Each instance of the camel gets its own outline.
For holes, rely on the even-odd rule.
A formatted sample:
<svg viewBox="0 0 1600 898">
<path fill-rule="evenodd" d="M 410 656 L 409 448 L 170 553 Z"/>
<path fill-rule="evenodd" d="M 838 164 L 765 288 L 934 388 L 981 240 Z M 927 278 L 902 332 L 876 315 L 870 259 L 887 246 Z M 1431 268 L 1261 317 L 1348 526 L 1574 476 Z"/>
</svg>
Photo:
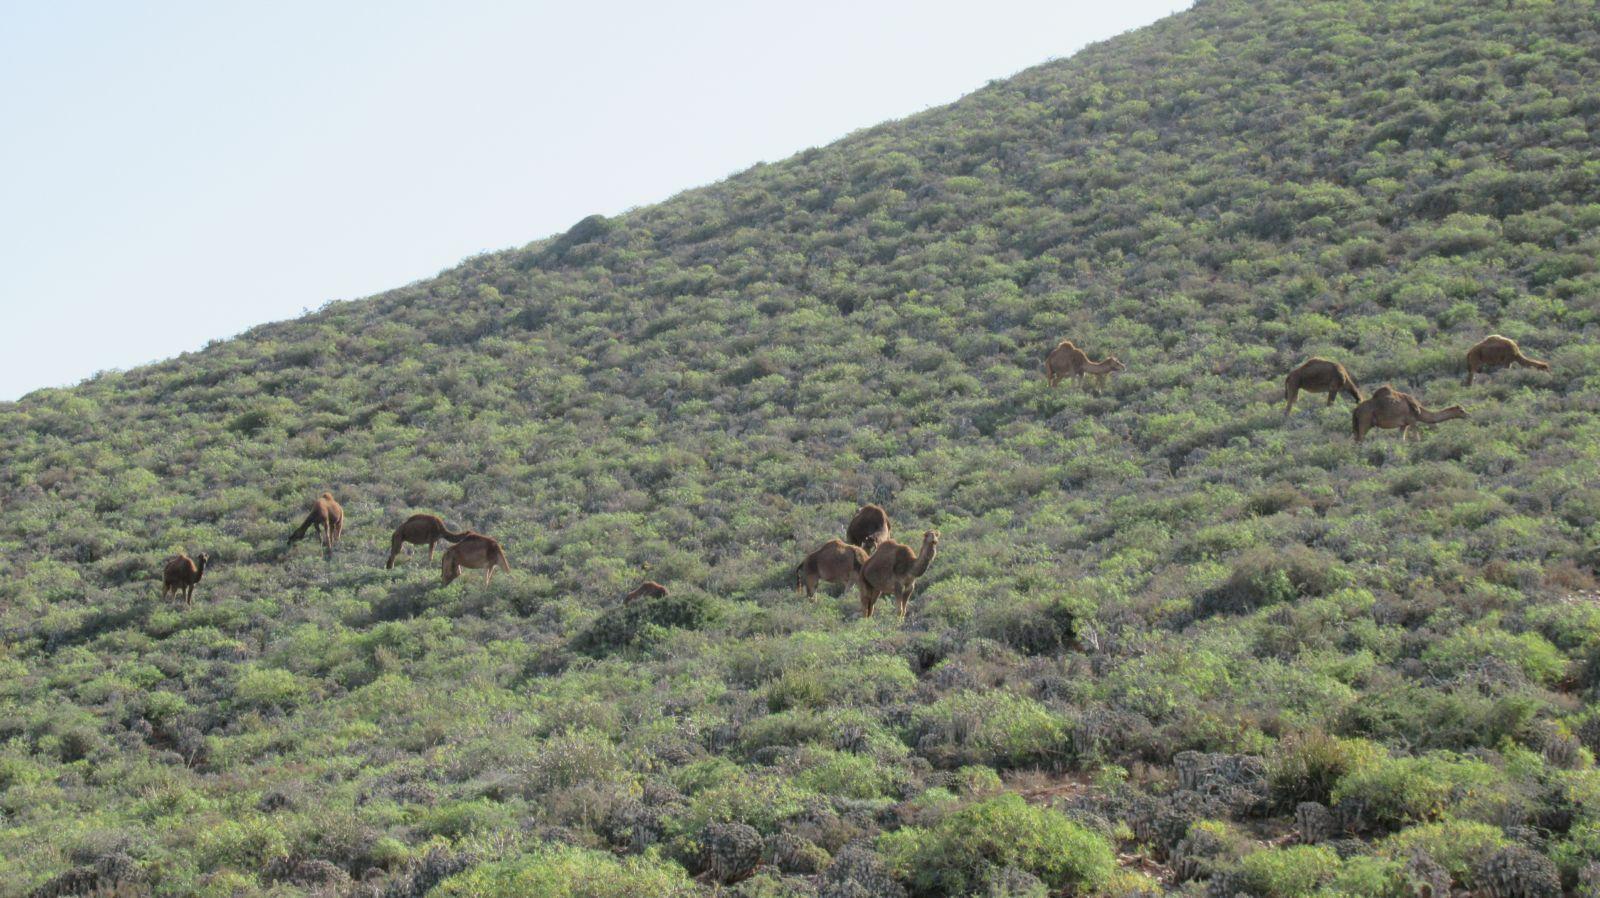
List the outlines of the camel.
<svg viewBox="0 0 1600 898">
<path fill-rule="evenodd" d="M 819 581 L 840 584 L 847 588 L 850 583 L 856 581 L 861 570 L 868 560 L 868 552 L 862 547 L 834 539 L 829 541 L 808 555 L 796 568 L 796 589 L 805 593 L 807 598 L 814 598 Z"/>
<path fill-rule="evenodd" d="M 1049 386 L 1053 388 L 1063 379 L 1068 377 L 1077 378 L 1085 374 L 1096 375 L 1096 389 L 1103 388 L 1106 374 L 1125 370 L 1126 366 L 1113 355 L 1097 362 L 1090 360 L 1086 354 L 1069 340 L 1063 340 L 1046 356 L 1045 369 Z"/>
<path fill-rule="evenodd" d="M 1352 413 L 1352 425 L 1355 442 L 1359 444 L 1372 428 L 1400 429 L 1402 442 L 1408 437 L 1411 427 L 1419 423 L 1434 424 L 1467 416 L 1466 412 L 1459 404 L 1437 411 L 1425 409 L 1414 397 L 1384 385 L 1357 406 Z"/>
<path fill-rule="evenodd" d="M 401 524 L 394 532 L 391 542 L 391 551 L 385 565 L 386 569 L 391 569 L 405 544 L 426 545 L 429 552 L 428 561 L 432 562 L 437 541 L 443 539 L 454 544 L 467 536 L 470 531 L 452 532 L 440 517 L 429 514 L 414 514 Z"/>
<path fill-rule="evenodd" d="M 316 527 L 326 552 L 331 553 L 341 536 L 344 516 L 342 506 L 336 501 L 331 493 L 324 491 L 314 502 L 308 515 L 298 529 L 287 539 L 291 545 L 303 537 L 309 529 Z"/>
<path fill-rule="evenodd" d="M 624 596 L 623 604 L 628 605 L 641 598 L 665 598 L 670 594 L 665 586 L 653 580 L 644 582 Z"/>
<path fill-rule="evenodd" d="M 195 587 L 204 575 L 209 559 L 208 553 L 201 552 L 194 560 L 185 554 L 180 554 L 168 560 L 163 568 L 163 598 L 173 595 L 181 595 L 186 605 L 192 604 L 192 597 Z"/>
<path fill-rule="evenodd" d="M 874 550 L 876 545 L 888 540 L 891 534 L 891 524 L 888 514 L 880 505 L 869 504 L 860 507 L 847 525 L 845 543 L 854 546 L 860 546 L 869 556 Z"/>
<path fill-rule="evenodd" d="M 444 551 L 442 558 L 441 572 L 443 585 L 447 585 L 459 576 L 462 568 L 485 569 L 484 584 L 489 585 L 496 563 L 509 574 L 510 570 L 505 553 L 498 542 L 490 537 L 469 531 L 462 535 L 462 539 Z"/>
<path fill-rule="evenodd" d="M 1358 385 L 1343 364 L 1321 357 L 1312 357 L 1288 373 L 1285 383 L 1286 405 L 1284 415 L 1288 417 L 1300 391 L 1328 394 L 1327 404 L 1331 406 L 1341 392 L 1347 393 L 1357 405 L 1364 400 Z"/>
<path fill-rule="evenodd" d="M 1507 368 L 1514 364 L 1543 371 L 1550 371 L 1550 366 L 1547 362 L 1531 358 L 1523 354 L 1515 340 L 1496 334 L 1491 334 L 1469 349 L 1466 356 L 1467 371 L 1466 385 L 1472 385 L 1475 373 L 1494 368 Z"/>
<path fill-rule="evenodd" d="M 925 571 L 935 556 L 939 535 L 935 530 L 925 531 L 920 554 L 914 551 L 908 546 L 891 540 L 880 544 L 859 573 L 860 599 L 864 617 L 872 617 L 875 603 L 880 596 L 893 593 L 895 597 L 899 618 L 904 619 L 918 579 Z"/>
</svg>

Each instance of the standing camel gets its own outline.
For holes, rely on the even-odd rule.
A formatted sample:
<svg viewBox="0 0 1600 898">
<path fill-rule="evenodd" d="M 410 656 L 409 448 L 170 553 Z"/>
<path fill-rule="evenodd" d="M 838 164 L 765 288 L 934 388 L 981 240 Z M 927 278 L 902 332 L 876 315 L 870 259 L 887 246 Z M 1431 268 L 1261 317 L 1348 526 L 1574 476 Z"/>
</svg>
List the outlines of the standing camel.
<svg viewBox="0 0 1600 898">
<path fill-rule="evenodd" d="M 498 542 L 490 537 L 470 531 L 463 535 L 461 540 L 444 551 L 442 558 L 441 572 L 443 585 L 447 585 L 459 576 L 462 568 L 485 569 L 484 584 L 490 584 L 496 563 L 509 574 L 510 570 L 505 553 Z"/>
<path fill-rule="evenodd" d="M 341 536 L 344 517 L 342 506 L 336 501 L 331 493 L 324 491 L 313 503 L 309 513 L 302 524 L 288 539 L 288 543 L 292 544 L 305 536 L 308 529 L 316 528 L 326 552 L 331 553 Z"/>
<path fill-rule="evenodd" d="M 429 553 L 428 560 L 432 564 L 436 543 L 441 539 L 455 544 L 468 535 L 469 531 L 452 532 L 440 517 L 429 514 L 414 514 L 401 524 L 394 532 L 391 542 L 391 551 L 385 565 L 386 569 L 391 569 L 406 543 L 419 546 L 426 545 Z"/>
<path fill-rule="evenodd" d="M 1342 364 L 1322 357 L 1312 357 L 1288 373 L 1285 383 L 1286 405 L 1284 415 L 1288 417 L 1300 391 L 1328 394 L 1327 404 L 1331 406 L 1341 392 L 1347 393 L 1357 405 L 1363 400 L 1358 384 Z"/>
<path fill-rule="evenodd" d="M 1435 424 L 1458 418 L 1464 418 L 1468 415 L 1461 406 L 1455 405 L 1436 411 L 1426 409 L 1413 397 L 1386 384 L 1357 406 L 1352 413 L 1352 426 L 1355 443 L 1360 443 L 1372 428 L 1400 429 L 1402 442 L 1406 440 L 1413 426 L 1420 423 Z"/>
<path fill-rule="evenodd" d="M 899 617 L 904 620 L 918 579 L 925 571 L 935 556 L 939 535 L 935 530 L 925 531 L 921 552 L 914 552 L 909 546 L 890 540 L 880 545 L 859 573 L 860 599 L 864 617 L 871 617 L 878 597 L 888 594 L 894 594 Z"/>
<path fill-rule="evenodd" d="M 885 509 L 875 503 L 861 506 L 847 525 L 845 542 L 852 546 L 859 546 L 869 555 L 873 552 L 876 545 L 889 539 L 891 534 L 891 522 Z"/>
<path fill-rule="evenodd" d="M 848 588 L 849 584 L 856 581 L 862 568 L 869 559 L 868 551 L 859 546 L 833 539 L 809 554 L 796 568 L 796 589 L 805 593 L 807 598 L 814 598 L 818 581 L 840 584 Z"/>
<path fill-rule="evenodd" d="M 1085 374 L 1095 375 L 1096 389 L 1103 388 L 1106 374 L 1125 370 L 1126 366 L 1112 354 L 1099 362 L 1089 360 L 1088 355 L 1069 340 L 1063 340 L 1046 356 L 1045 369 L 1049 386 L 1053 388 L 1063 379 L 1069 377 L 1078 378 Z"/>
<path fill-rule="evenodd" d="M 181 595 L 186 606 L 192 604 L 192 597 L 195 587 L 204 575 L 209 559 L 208 553 L 201 552 L 194 560 L 185 554 L 180 554 L 168 560 L 163 568 L 163 597 L 174 595 Z"/>
<path fill-rule="evenodd" d="M 1550 366 L 1547 362 L 1531 358 L 1523 354 L 1515 340 L 1496 334 L 1491 334 L 1469 349 L 1466 355 L 1467 374 L 1466 385 L 1472 385 L 1476 372 L 1509 367 L 1513 364 L 1542 371 L 1550 371 Z"/>
</svg>

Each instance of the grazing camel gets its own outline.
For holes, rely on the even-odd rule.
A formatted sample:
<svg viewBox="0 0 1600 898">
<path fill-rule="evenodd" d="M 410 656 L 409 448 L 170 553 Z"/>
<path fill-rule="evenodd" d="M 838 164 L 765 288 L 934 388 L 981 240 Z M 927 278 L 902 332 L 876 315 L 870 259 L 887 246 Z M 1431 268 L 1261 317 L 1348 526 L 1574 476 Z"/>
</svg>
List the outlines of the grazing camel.
<svg viewBox="0 0 1600 898">
<path fill-rule="evenodd" d="M 455 543 L 467 536 L 469 531 L 452 532 L 440 517 L 429 514 L 415 514 L 402 523 L 394 532 L 391 542 L 391 551 L 385 565 L 386 569 L 391 569 L 405 544 L 426 545 L 429 552 L 428 561 L 432 562 L 437 541 L 441 539 Z"/>
<path fill-rule="evenodd" d="M 1063 379 L 1068 377 L 1077 378 L 1085 374 L 1096 375 L 1096 389 L 1103 388 L 1106 374 L 1125 370 L 1126 366 L 1113 355 L 1097 362 L 1091 361 L 1085 353 L 1069 340 L 1063 340 L 1046 356 L 1045 369 L 1049 386 L 1053 388 Z"/>
<path fill-rule="evenodd" d="M 1358 384 L 1342 364 L 1322 357 L 1312 357 L 1288 373 L 1285 383 L 1286 405 L 1284 415 L 1288 417 L 1300 391 L 1328 394 L 1327 404 L 1331 406 L 1341 392 L 1347 393 L 1357 405 L 1363 400 Z"/>
<path fill-rule="evenodd" d="M 808 555 L 796 568 L 796 589 L 805 593 L 807 598 L 814 598 L 819 581 L 840 584 L 847 588 L 850 583 L 856 581 L 861 570 L 869 558 L 868 552 L 862 547 L 834 539 L 829 541 Z"/>
<path fill-rule="evenodd" d="M 194 560 L 185 554 L 180 554 L 168 560 L 163 568 L 163 598 L 173 595 L 181 595 L 186 605 L 192 604 L 192 597 L 195 587 L 204 575 L 209 559 L 208 554 L 201 552 Z"/>
<path fill-rule="evenodd" d="M 925 531 L 920 553 L 914 552 L 909 546 L 890 540 L 880 545 L 859 573 L 860 599 L 864 617 L 871 617 L 875 603 L 880 596 L 892 593 L 895 597 L 899 618 L 904 619 L 918 579 L 925 571 L 935 556 L 939 535 L 936 530 Z"/>
<path fill-rule="evenodd" d="M 292 544 L 302 538 L 310 528 L 315 527 L 326 551 L 330 554 L 341 537 L 344 516 L 342 506 L 336 501 L 331 493 L 324 491 L 314 502 L 308 515 L 300 526 L 288 539 L 288 543 Z"/>
<path fill-rule="evenodd" d="M 510 570 L 505 553 L 498 542 L 490 537 L 469 531 L 463 535 L 461 540 L 443 552 L 441 571 L 443 584 L 447 585 L 459 576 L 462 568 L 485 569 L 484 584 L 489 585 L 496 563 L 509 574 Z"/>
<path fill-rule="evenodd" d="M 668 588 L 653 580 L 643 582 L 633 590 L 625 595 L 623 599 L 623 604 L 628 605 L 641 598 L 666 598 L 669 594 Z"/>
<path fill-rule="evenodd" d="M 847 525 L 845 543 L 854 546 L 860 546 L 869 556 L 874 550 L 876 545 L 888 540 L 891 534 L 891 522 L 885 509 L 875 503 L 860 507 Z"/>
<path fill-rule="evenodd" d="M 1489 369 L 1509 367 L 1514 364 L 1543 371 L 1550 371 L 1550 366 L 1547 362 L 1531 358 L 1523 354 L 1515 340 L 1496 334 L 1491 334 L 1469 349 L 1466 356 L 1467 371 L 1466 385 L 1472 385 L 1475 373 Z"/>
<path fill-rule="evenodd" d="M 1466 412 L 1459 404 L 1437 411 L 1427 410 L 1413 397 L 1386 384 L 1357 406 L 1352 413 L 1352 425 L 1355 442 L 1359 444 L 1372 428 L 1400 429 L 1402 442 L 1408 437 L 1411 427 L 1419 423 L 1434 424 L 1467 416 Z"/>
</svg>

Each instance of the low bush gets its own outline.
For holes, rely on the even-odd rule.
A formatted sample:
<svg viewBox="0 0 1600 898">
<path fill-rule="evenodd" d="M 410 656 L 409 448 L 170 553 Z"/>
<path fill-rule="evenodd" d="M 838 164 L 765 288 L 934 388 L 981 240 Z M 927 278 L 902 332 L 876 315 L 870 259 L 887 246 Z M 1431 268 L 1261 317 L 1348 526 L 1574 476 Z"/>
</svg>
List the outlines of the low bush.
<svg viewBox="0 0 1600 898">
<path fill-rule="evenodd" d="M 969 805 L 952 813 L 931 828 L 908 827 L 883 836 L 878 843 L 897 875 L 916 896 L 966 896 L 981 884 L 986 871 L 994 867 L 1014 867 L 1036 876 L 1053 890 L 1093 890 L 1107 882 L 1116 869 L 1115 855 L 1108 841 L 1053 810 L 1028 805 L 1019 795 L 1007 794 Z"/>
</svg>

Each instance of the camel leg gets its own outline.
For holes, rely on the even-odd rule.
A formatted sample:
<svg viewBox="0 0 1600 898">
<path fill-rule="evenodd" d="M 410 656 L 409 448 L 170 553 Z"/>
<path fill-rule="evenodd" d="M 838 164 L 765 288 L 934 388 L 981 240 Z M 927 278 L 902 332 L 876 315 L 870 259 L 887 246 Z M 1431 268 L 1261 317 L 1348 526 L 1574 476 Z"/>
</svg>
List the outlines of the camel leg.
<svg viewBox="0 0 1600 898">
<path fill-rule="evenodd" d="M 495 568 L 492 564 L 485 568 L 484 585 L 488 586 L 491 581 Z"/>
<path fill-rule="evenodd" d="M 1326 405 L 1330 406 L 1333 405 L 1340 391 L 1336 389 L 1329 392 Z"/>
<path fill-rule="evenodd" d="M 1286 407 L 1284 413 L 1285 418 L 1289 417 L 1296 400 L 1298 393 L 1298 388 L 1287 390 L 1287 396 Z"/>
<path fill-rule="evenodd" d="M 428 561 L 430 564 L 433 562 L 436 543 L 436 539 L 435 541 L 430 541 L 428 545 Z"/>
<path fill-rule="evenodd" d="M 897 596 L 897 608 L 899 616 L 902 621 L 906 618 L 909 605 L 915 589 L 915 582 L 907 585 L 900 595 Z"/>
<path fill-rule="evenodd" d="M 870 618 L 873 614 L 873 610 L 876 599 L 876 594 L 863 585 L 860 594 L 860 602 L 864 618 Z"/>
</svg>

